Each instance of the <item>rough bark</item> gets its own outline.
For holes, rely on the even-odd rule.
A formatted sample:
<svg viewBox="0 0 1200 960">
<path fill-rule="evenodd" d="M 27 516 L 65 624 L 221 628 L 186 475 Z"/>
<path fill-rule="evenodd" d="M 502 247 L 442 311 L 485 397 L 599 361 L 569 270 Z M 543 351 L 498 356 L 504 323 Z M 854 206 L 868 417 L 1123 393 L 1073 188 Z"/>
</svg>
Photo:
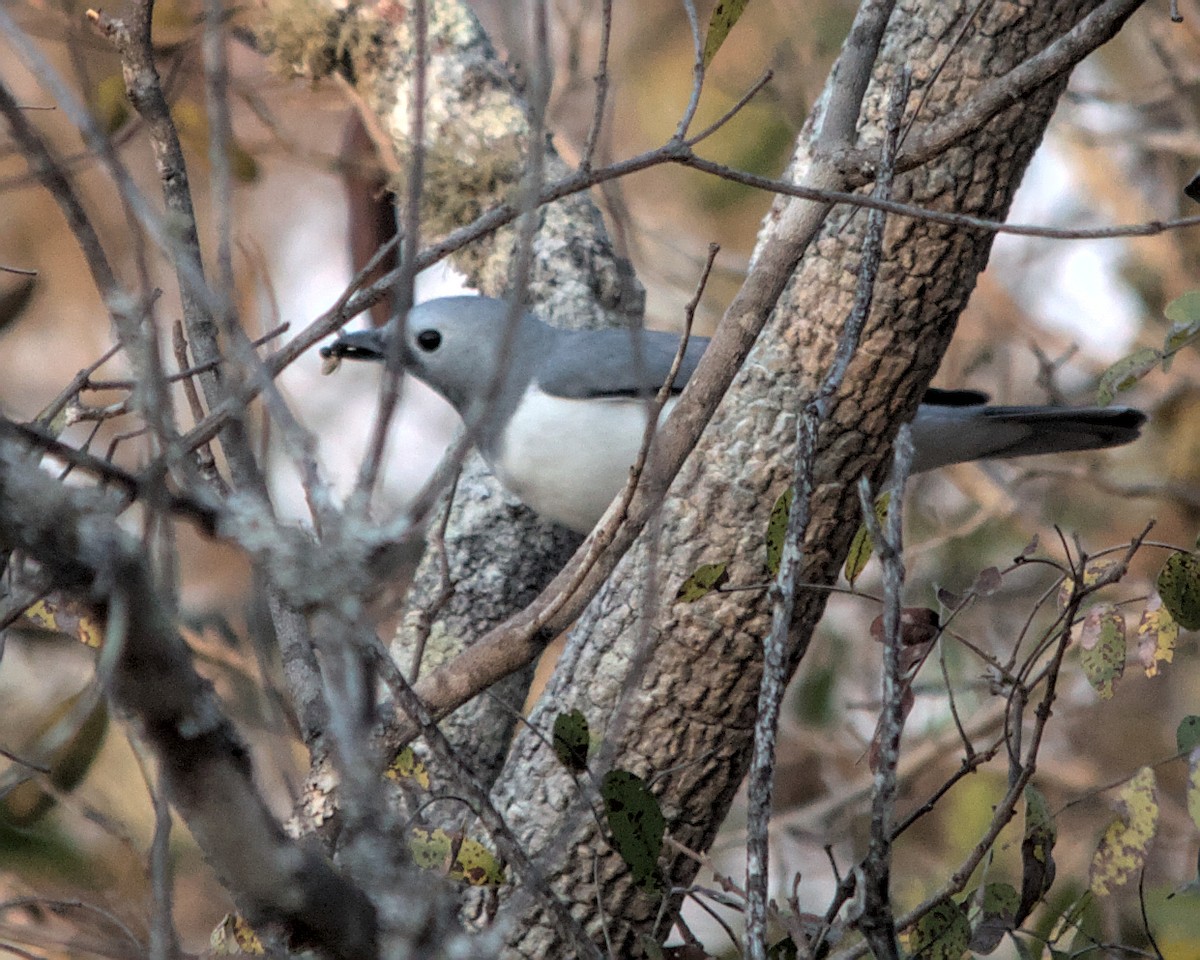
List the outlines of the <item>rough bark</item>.
<svg viewBox="0 0 1200 960">
<path fill-rule="evenodd" d="M 712 595 L 693 605 L 672 604 L 675 589 L 700 563 L 727 559 L 733 583 L 763 581 L 764 532 L 772 503 L 787 484 L 799 400 L 814 388 L 852 302 L 863 216 L 842 209 L 831 218 L 796 275 L 765 333 L 681 474 L 663 511 L 655 572 L 647 537 L 627 557 L 577 626 L 531 723 L 546 731 L 558 712 L 578 707 L 603 739 L 602 760 L 652 779 L 672 835 L 694 850 L 707 849 L 746 771 L 769 603 L 765 590 Z M 898 424 L 911 415 L 938 364 L 990 249 L 991 234 L 896 218 L 890 223 L 872 318 L 818 453 L 816 494 L 801 581 L 831 583 L 858 521 L 854 481 L 864 470 L 875 475 Z M 616 956 L 638 956 L 641 935 L 664 936 L 652 928 L 659 904 L 637 888 L 543 737 L 522 731 L 494 791 L 508 821 L 600 943 L 601 907 Z M 914 68 L 914 102 L 925 96 L 918 125 L 950 114 L 982 84 L 1000 76 L 1059 36 L 1096 5 L 1093 1 L 986 5 L 958 42 L 964 21 L 979 5 L 910 0 L 894 14 L 864 109 L 863 142 L 876 142 L 888 80 L 904 64 Z M 1065 85 L 1065 79 L 1049 84 L 934 161 L 897 181 L 897 199 L 1001 220 Z M 563 943 L 518 890 L 500 909 L 513 926 L 509 940 L 512 956 L 562 956 Z M 802 590 L 795 610 L 794 639 L 809 635 L 822 613 L 825 593 Z M 667 875 L 673 885 L 687 885 L 697 871 L 693 860 L 668 852 Z M 792 167 L 794 178 L 805 172 L 811 121 Z M 773 231 L 781 204 L 765 224 L 763 240 Z"/>
</svg>

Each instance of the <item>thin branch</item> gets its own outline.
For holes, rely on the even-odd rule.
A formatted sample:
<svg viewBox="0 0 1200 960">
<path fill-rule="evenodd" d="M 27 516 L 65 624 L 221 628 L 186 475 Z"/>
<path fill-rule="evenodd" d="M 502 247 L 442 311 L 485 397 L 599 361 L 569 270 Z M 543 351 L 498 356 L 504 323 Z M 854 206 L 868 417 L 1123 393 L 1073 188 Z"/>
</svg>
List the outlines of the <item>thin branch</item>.
<svg viewBox="0 0 1200 960">
<path fill-rule="evenodd" d="M 135 733 L 128 738 L 151 799 L 154 812 L 154 830 L 149 857 L 149 871 L 153 906 L 148 953 L 150 960 L 175 960 L 179 955 L 179 944 L 173 918 L 173 878 L 170 854 L 170 837 L 172 826 L 171 808 L 161 783 L 156 783 L 152 771 L 153 764 L 149 752 Z"/>
<path fill-rule="evenodd" d="M 1089 229 L 1071 229 L 1007 223 L 965 214 L 941 211 L 807 183 L 797 184 L 746 173 L 698 157 L 684 144 L 674 142 L 597 170 L 578 171 L 542 188 L 536 200 L 539 207 L 602 184 L 667 163 L 675 163 L 766 192 L 824 204 L 838 204 L 882 210 L 894 215 L 989 232 L 1067 240 L 1114 239 L 1154 235 L 1200 226 L 1200 215 Z M 331 309 L 322 314 L 264 362 L 275 376 L 322 340 L 332 335 L 352 319 L 386 297 L 399 276 L 395 269 L 367 286 L 361 286 L 361 278 L 371 272 L 364 269 Z M 417 258 L 417 268 L 421 271 L 515 220 L 521 211 L 509 203 L 499 204 L 426 249 Z M 258 394 L 249 386 L 244 394 L 229 399 L 180 440 L 187 450 L 214 437 L 236 409 L 241 409 Z M 732 359 L 741 353 L 728 344 L 721 351 L 720 369 L 728 369 Z M 702 392 L 701 408 L 708 406 L 712 385 L 706 384 Z M 787 233 L 796 237 L 805 232 L 793 224 Z M 738 344 L 753 337 L 748 330 L 738 336 Z M 749 305 L 748 301 L 738 304 L 738 315 Z M 726 374 L 731 382 L 736 366 Z"/>
<path fill-rule="evenodd" d="M 884 575 L 884 647 L 882 689 L 882 708 L 877 738 L 878 746 L 872 803 L 869 850 L 862 867 L 864 904 L 858 925 L 877 960 L 898 960 L 899 956 L 890 892 L 890 874 L 900 740 L 906 713 L 901 660 L 901 607 L 904 573 L 901 539 L 903 493 L 913 459 L 911 428 L 905 424 L 897 437 L 892 475 L 889 485 L 890 503 L 886 533 L 877 521 L 865 477 L 860 483 L 860 498 L 866 524 L 879 551 Z M 896 117 L 895 131 L 898 136 L 900 117 Z"/>
<path fill-rule="evenodd" d="M 594 79 L 596 87 L 592 120 L 580 161 L 580 169 L 586 171 L 591 169 L 598 142 L 603 126 L 606 110 L 609 85 L 608 60 L 611 38 L 613 10 L 613 0 L 602 0 L 601 9 L 601 32 L 597 71 Z"/>
<path fill-rule="evenodd" d="M 426 549 L 435 552 L 438 568 L 438 591 L 428 604 L 423 604 L 415 611 L 416 621 L 412 646 L 412 657 L 410 663 L 411 683 L 416 683 L 419 678 L 424 653 L 434 622 L 454 594 L 455 586 L 450 573 L 448 553 L 445 539 L 458 482 L 458 474 L 456 473 L 445 496 L 445 507 L 437 524 L 429 536 Z"/>
<path fill-rule="evenodd" d="M 741 112 L 758 93 L 762 91 L 773 78 L 774 74 L 772 70 L 767 69 L 759 77 L 735 103 L 718 119 L 698 133 L 684 140 L 687 146 L 692 147 L 716 133 Z"/>
<path fill-rule="evenodd" d="M 766 960 L 769 868 L 769 826 L 778 720 L 791 665 L 806 654 L 807 639 L 795 648 L 789 643 L 797 583 L 804 563 L 804 547 L 814 490 L 814 466 L 819 428 L 828 420 L 832 400 L 841 387 L 868 319 L 883 248 L 884 215 L 872 212 L 863 245 L 854 305 L 839 338 L 832 364 L 814 395 L 805 402 L 797 417 L 791 505 L 779 568 L 772 589 L 772 623 L 764 651 L 748 786 L 746 881 L 747 901 L 745 952 L 753 960 Z M 876 195 L 887 197 L 891 188 L 892 161 L 901 117 L 908 97 L 909 75 L 903 71 L 892 91 Z M 833 117 L 824 128 L 835 145 L 844 132 L 843 125 L 852 131 L 857 120 Z M 878 18 L 862 28 L 878 45 L 886 19 L 883 9 L 877 9 Z M 870 73 L 868 62 L 875 60 L 869 46 L 854 49 L 862 55 L 861 70 L 845 74 L 848 78 Z M 831 99 L 849 111 L 849 101 L 836 92 Z"/>
<path fill-rule="evenodd" d="M 961 109 L 928 126 L 897 159 L 897 172 L 905 172 L 934 159 L 976 132 L 1002 111 L 1021 104 L 1029 95 L 1050 81 L 1068 72 L 1090 53 L 1117 33 L 1127 18 L 1143 4 L 1145 0 L 1106 0 L 1055 41 L 1005 74 L 981 87 Z M 861 151 L 845 153 L 840 159 L 847 169 L 868 178 L 877 159 Z"/>
<path fill-rule="evenodd" d="M 699 104 L 705 76 L 704 47 L 704 38 L 702 34 L 696 9 L 693 0 L 682 0 L 691 33 L 693 48 L 693 79 L 688 102 L 678 123 L 673 139 L 677 141 L 684 141 Z"/>
<path fill-rule="evenodd" d="M 129 23 L 92 10 L 87 16 L 110 41 L 121 57 L 127 94 L 136 111 L 147 124 L 162 187 L 165 206 L 171 218 L 170 242 L 163 248 L 177 275 L 184 322 L 193 356 L 202 365 L 221 361 L 220 332 L 230 333 L 236 322 L 228 295 L 211 290 L 206 281 L 187 169 L 179 137 L 156 68 L 151 31 L 152 0 L 140 0 L 132 6 Z M 265 505 L 270 504 L 266 484 L 251 447 L 242 404 L 232 409 L 221 440 L 235 485 Z M 161 366 L 152 326 L 148 324 L 140 355 L 150 381 L 142 387 L 151 388 L 166 411 L 170 409 L 167 391 L 161 385 Z M 225 383 L 219 365 L 199 375 L 200 385 L 211 410 L 236 391 Z M 211 29 L 219 30 L 219 14 Z"/>
<path fill-rule="evenodd" d="M 14 440 L 64 461 L 122 489 L 131 500 L 155 498 L 168 511 L 197 524 L 200 529 L 210 536 L 215 535 L 223 513 L 217 506 L 191 494 L 177 494 L 169 490 L 149 491 L 150 481 L 143 475 L 132 474 L 106 459 L 76 449 L 30 425 L 19 424 L 0 418 L 0 442 Z"/>
<path fill-rule="evenodd" d="M 364 894 L 341 878 L 325 861 L 286 836 L 256 788 L 247 751 L 223 713 L 210 684 L 195 673 L 188 648 L 176 631 L 172 617 L 162 605 L 140 543 L 122 531 L 114 519 L 97 512 L 85 492 L 46 482 L 44 473 L 30 463 L 21 446 L 0 440 L 0 495 L 9 507 L 0 513 L 0 540 L 26 552 L 58 588 L 78 596 L 110 628 L 98 671 L 109 697 L 118 709 L 136 719 L 146 741 L 156 754 L 165 785 L 206 856 L 252 923 L 280 922 L 297 937 L 347 960 L 375 955 L 375 910 Z"/>
<path fill-rule="evenodd" d="M 395 314 L 391 321 L 395 326 L 394 335 L 389 339 L 384 372 L 375 419 L 367 450 L 360 469 L 355 491 L 356 505 L 365 513 L 381 467 L 389 430 L 399 399 L 404 343 L 403 328 L 408 312 L 413 305 L 416 276 L 419 270 L 417 259 L 420 246 L 421 202 L 424 186 L 427 80 L 429 60 L 428 37 L 428 13 L 425 0 L 414 0 L 411 10 L 413 46 L 413 69 L 408 108 L 409 120 L 408 141 L 410 152 L 404 215 L 404 238 L 403 255 L 396 280 L 393 299 Z"/>
<path fill-rule="evenodd" d="M 376 642 L 368 645 L 368 651 L 376 668 L 403 710 L 418 726 L 426 744 L 447 777 L 461 789 L 489 832 L 499 852 L 514 868 L 520 879 L 550 916 L 564 939 L 573 944 L 580 957 L 602 960 L 602 955 L 580 924 L 550 888 L 545 877 L 513 834 L 492 802 L 488 791 L 464 765 L 430 713 L 381 645 Z"/>
<path fill-rule="evenodd" d="M 105 254 L 100 238 L 74 189 L 44 140 L 29 122 L 22 107 L 5 84 L 0 83 L 0 113 L 5 117 L 14 138 L 42 185 L 57 203 L 85 258 L 94 284 L 110 311 L 114 311 L 118 303 L 127 299 Z M 7 15 L 0 5 L 0 33 L 7 29 Z"/>
</svg>

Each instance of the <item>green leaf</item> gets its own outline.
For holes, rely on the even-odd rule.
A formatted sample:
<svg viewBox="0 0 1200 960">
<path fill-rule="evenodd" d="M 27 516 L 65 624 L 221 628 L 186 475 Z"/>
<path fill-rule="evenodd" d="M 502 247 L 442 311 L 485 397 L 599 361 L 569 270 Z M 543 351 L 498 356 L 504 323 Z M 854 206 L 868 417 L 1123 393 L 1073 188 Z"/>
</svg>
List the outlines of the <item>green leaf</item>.
<svg viewBox="0 0 1200 960">
<path fill-rule="evenodd" d="M 1173 326 L 1164 343 L 1164 353 L 1175 353 L 1200 332 L 1200 291 L 1189 291 L 1167 304 L 1164 309 L 1164 314 Z"/>
<path fill-rule="evenodd" d="M 1047 802 L 1039 790 L 1030 785 L 1025 788 L 1025 815 L 1024 834 L 1021 848 L 1022 870 L 1022 885 L 1020 902 L 1014 917 L 1014 923 L 1017 927 L 1028 917 L 1034 907 L 1049 890 L 1055 877 L 1056 867 L 1052 854 L 1057 834 L 1055 823 Z"/>
<path fill-rule="evenodd" d="M 710 18 L 703 51 L 703 63 L 706 68 L 710 65 L 736 23 L 748 5 L 748 0 L 720 0 Z"/>
<path fill-rule="evenodd" d="M 666 954 L 662 946 L 658 943 L 657 939 L 645 933 L 640 935 L 640 941 L 643 953 L 650 960 L 666 960 Z"/>
<path fill-rule="evenodd" d="M 702 564 L 682 584 L 676 594 L 676 602 L 691 603 L 702 598 L 725 583 L 729 579 L 726 570 L 727 562 Z"/>
<path fill-rule="evenodd" d="M 789 936 L 778 941 L 769 947 L 767 954 L 768 960 L 798 960 L 799 952 L 796 944 L 792 938 Z"/>
<path fill-rule="evenodd" d="M 1159 815 L 1154 771 L 1149 767 L 1144 767 L 1124 786 L 1118 798 L 1122 811 L 1120 817 L 1109 825 L 1093 857 L 1090 873 L 1090 889 L 1098 896 L 1107 896 L 1115 887 L 1123 885 L 1136 875 L 1144 863 L 1148 847 L 1157 830 Z"/>
<path fill-rule="evenodd" d="M 635 882 L 648 892 L 655 893 L 661 889 L 662 881 L 657 864 L 665 831 L 665 821 L 658 802 L 642 779 L 629 771 L 614 768 L 603 777 L 601 792 L 614 848 L 630 868 Z"/>
<path fill-rule="evenodd" d="M 1154 348 L 1147 347 L 1138 350 L 1113 364 L 1101 375 L 1097 390 L 1097 403 L 1103 406 L 1110 404 L 1118 393 L 1128 390 L 1155 368 L 1163 358 L 1162 353 Z"/>
<path fill-rule="evenodd" d="M 1083 589 L 1093 587 L 1108 576 L 1114 568 L 1120 566 L 1120 561 L 1112 559 L 1095 559 L 1087 562 L 1081 578 Z M 1066 578 L 1060 587 L 1057 599 L 1059 610 L 1065 610 L 1075 594 L 1076 581 L 1074 577 Z"/>
<path fill-rule="evenodd" d="M 57 806 L 59 794 L 69 794 L 83 781 L 103 747 L 108 727 L 107 701 L 86 688 L 54 706 L 37 724 L 37 730 L 20 751 L 44 764 L 49 770 L 49 781 L 58 792 L 46 790 L 42 779 L 18 779 L 9 783 L 0 796 L 0 822 L 28 828 Z"/>
<path fill-rule="evenodd" d="M 1180 754 L 1190 751 L 1200 745 L 1200 716 L 1191 715 L 1184 717 L 1179 724 L 1176 731 L 1177 749 Z"/>
<path fill-rule="evenodd" d="M 984 889 L 982 908 L 970 941 L 970 948 L 973 952 L 986 955 L 991 953 L 999 945 L 1005 934 L 1015 928 L 1015 915 L 1019 905 L 1020 897 L 1012 886 L 1006 883 L 988 883 Z M 968 900 L 974 900 L 973 895 Z"/>
<path fill-rule="evenodd" d="M 559 761 L 569 770 L 578 773 L 586 769 L 590 742 L 589 726 L 586 718 L 580 710 L 574 709 L 557 716 L 554 721 L 552 740 L 554 752 Z"/>
<path fill-rule="evenodd" d="M 1110 699 L 1114 692 L 1114 683 L 1123 673 L 1126 656 L 1126 641 L 1124 617 L 1112 604 L 1104 604 L 1090 609 L 1084 619 L 1080 632 L 1081 661 L 1086 677 L 1102 699 Z"/>
<path fill-rule="evenodd" d="M 1176 552 L 1169 557 L 1158 576 L 1156 586 L 1164 605 L 1174 619 L 1184 628 L 1190 630 L 1200 629 L 1200 556 L 1192 553 Z"/>
<path fill-rule="evenodd" d="M 6 284 L 6 289 L 0 290 L 0 333 L 21 317 L 32 300 L 34 292 L 38 285 L 39 278 L 35 276 L 18 276 L 12 280 L 11 284 Z"/>
<path fill-rule="evenodd" d="M 790 485 L 775 501 L 770 514 L 766 533 L 767 571 L 773 577 L 777 575 L 780 567 L 794 491 Z"/>
<path fill-rule="evenodd" d="M 1023 939 L 1015 937 L 1010 940 L 1018 956 L 1018 960 L 1038 960 L 1042 955 L 1040 943 L 1037 948 L 1038 951 L 1036 957 L 1031 951 L 1030 945 Z"/>
<path fill-rule="evenodd" d="M 441 828 L 430 830 L 414 826 L 409 833 L 408 845 L 413 861 L 419 868 L 442 873 L 450 879 L 474 886 L 500 886 L 504 881 L 504 868 L 496 856 L 481 843 L 458 832 L 450 833 Z"/>
<path fill-rule="evenodd" d="M 971 936 L 970 924 L 962 907 L 949 899 L 934 906 L 916 925 L 908 937 L 908 947 L 913 960 L 959 960 L 968 948 Z"/>
<path fill-rule="evenodd" d="M 1200 747 L 1195 747 L 1189 756 L 1186 795 L 1187 807 L 1189 814 L 1198 828 L 1200 828 Z"/>
<path fill-rule="evenodd" d="M 873 542 L 865 522 L 857 530 L 851 544 L 845 563 L 843 572 L 847 580 L 852 587 L 865 568 L 873 552 Z M 886 523 L 891 493 L 885 492 L 876 499 L 874 509 L 876 519 L 881 527 Z"/>
<path fill-rule="evenodd" d="M 120 130 L 132 115 L 131 105 L 128 99 L 123 75 L 117 72 L 100 79 L 89 97 L 89 105 L 94 117 L 105 135 L 111 136 Z"/>
</svg>

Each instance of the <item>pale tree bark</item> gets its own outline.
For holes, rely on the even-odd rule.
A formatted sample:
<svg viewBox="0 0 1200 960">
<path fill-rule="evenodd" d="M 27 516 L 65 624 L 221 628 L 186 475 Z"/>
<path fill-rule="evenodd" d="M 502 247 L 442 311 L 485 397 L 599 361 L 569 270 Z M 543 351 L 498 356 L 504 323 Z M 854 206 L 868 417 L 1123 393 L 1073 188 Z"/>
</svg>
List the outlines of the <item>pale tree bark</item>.
<svg viewBox="0 0 1200 960">
<path fill-rule="evenodd" d="M 768 591 L 715 594 L 692 606 L 671 603 L 676 587 L 701 563 L 728 559 L 733 583 L 763 580 L 764 537 L 769 509 L 788 483 L 797 410 L 819 379 L 853 300 L 859 241 L 865 218 L 843 207 L 833 214 L 797 272 L 764 334 L 680 475 L 664 507 L 656 551 L 642 538 L 579 622 L 530 723 L 545 732 L 558 712 L 578 707 L 601 737 L 606 760 L 652 779 L 673 836 L 695 851 L 707 850 L 747 769 L 763 642 L 770 620 Z M 802 582 L 833 582 L 858 519 L 854 481 L 864 471 L 875 476 L 897 425 L 910 417 L 933 374 L 991 248 L 991 233 L 896 218 L 889 225 L 872 318 L 822 440 Z M 916 127 L 955 115 L 981 87 L 1045 48 L 1098 4 L 1091 2 L 986 5 L 914 1 L 899 5 L 889 24 L 859 126 L 864 145 L 877 140 L 889 81 L 906 65 L 914 70 L 915 101 L 923 101 Z M 636 889 L 624 864 L 609 847 L 579 792 L 540 735 L 521 731 L 494 791 L 506 818 L 598 941 L 605 929 L 616 956 L 637 955 L 642 934 L 659 939 L 668 931 L 653 928 L 658 902 Z M 896 198 L 932 208 L 1001 219 L 1066 84 L 1064 74 L 896 183 Z M 564 944 L 517 891 L 500 912 L 514 924 L 509 943 L 514 956 L 558 956 Z M 795 611 L 793 668 L 824 608 L 825 592 L 801 590 Z M 693 859 L 668 852 L 670 883 L 685 887 L 698 870 Z M 806 147 L 820 118 L 820 107 L 803 134 L 790 174 L 800 179 L 812 161 Z M 791 201 L 780 200 L 765 224 L 762 242 L 770 240 Z"/>
</svg>

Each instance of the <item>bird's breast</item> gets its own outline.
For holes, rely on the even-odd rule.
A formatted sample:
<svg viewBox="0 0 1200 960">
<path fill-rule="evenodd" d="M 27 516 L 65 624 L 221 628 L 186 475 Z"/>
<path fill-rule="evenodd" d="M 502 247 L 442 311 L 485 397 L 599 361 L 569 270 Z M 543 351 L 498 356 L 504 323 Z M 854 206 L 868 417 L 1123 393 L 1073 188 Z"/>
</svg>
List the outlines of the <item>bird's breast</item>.
<svg viewBox="0 0 1200 960">
<path fill-rule="evenodd" d="M 622 490 L 640 449 L 647 419 L 647 402 L 636 397 L 569 399 L 549 395 L 531 384 L 487 457 L 495 473 L 508 489 L 541 516 L 581 532 L 589 532 L 616 495 Z M 669 400 L 660 419 L 666 417 L 676 400 Z"/>
</svg>

